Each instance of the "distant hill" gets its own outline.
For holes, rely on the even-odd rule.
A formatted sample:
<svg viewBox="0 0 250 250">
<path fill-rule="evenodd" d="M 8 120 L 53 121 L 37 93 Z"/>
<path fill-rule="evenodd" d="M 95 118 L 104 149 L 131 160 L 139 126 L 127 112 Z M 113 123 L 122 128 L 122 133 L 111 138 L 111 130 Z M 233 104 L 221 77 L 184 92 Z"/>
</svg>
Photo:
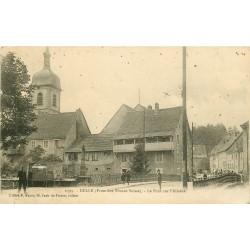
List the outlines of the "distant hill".
<svg viewBox="0 0 250 250">
<path fill-rule="evenodd" d="M 223 124 L 219 124 L 215 125 L 207 124 L 209 125 L 203 126 L 194 127 L 194 133 L 193 131 L 194 139 L 194 144 L 199 144 L 206 145 L 208 155 L 209 155 L 214 147 L 226 136 L 228 131 L 227 131 L 225 126 Z M 229 133 L 231 133 L 231 130 L 229 130 Z"/>
</svg>

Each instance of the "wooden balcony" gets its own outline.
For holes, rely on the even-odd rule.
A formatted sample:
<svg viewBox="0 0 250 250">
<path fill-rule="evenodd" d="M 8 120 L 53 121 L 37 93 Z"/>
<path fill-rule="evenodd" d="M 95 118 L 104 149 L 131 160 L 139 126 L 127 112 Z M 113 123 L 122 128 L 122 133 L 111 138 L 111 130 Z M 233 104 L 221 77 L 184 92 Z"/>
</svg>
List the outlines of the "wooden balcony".
<svg viewBox="0 0 250 250">
<path fill-rule="evenodd" d="M 157 142 L 159 143 L 155 142 L 157 143 L 146 143 L 145 147 L 145 151 L 160 151 L 173 150 L 174 148 L 173 142 Z"/>
<path fill-rule="evenodd" d="M 157 142 L 155 143 L 146 143 L 145 146 L 145 151 L 162 151 L 173 150 L 173 142 Z M 124 144 L 120 145 L 113 145 L 113 152 L 115 153 L 130 152 L 134 152 L 135 150 L 135 144 Z"/>
</svg>

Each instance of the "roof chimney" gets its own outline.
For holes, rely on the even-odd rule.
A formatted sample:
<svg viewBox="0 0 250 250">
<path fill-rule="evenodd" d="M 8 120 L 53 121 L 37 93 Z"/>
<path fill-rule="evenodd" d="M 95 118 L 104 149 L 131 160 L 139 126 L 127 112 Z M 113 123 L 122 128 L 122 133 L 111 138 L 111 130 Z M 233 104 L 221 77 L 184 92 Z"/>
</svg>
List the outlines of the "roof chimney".
<svg viewBox="0 0 250 250">
<path fill-rule="evenodd" d="M 159 105 L 156 101 L 155 106 L 155 113 L 157 114 L 159 111 Z"/>
<path fill-rule="evenodd" d="M 152 106 L 150 105 L 148 105 L 148 109 L 151 110 L 152 110 Z"/>
<path fill-rule="evenodd" d="M 159 110 L 159 103 L 156 102 L 155 105 L 155 110 Z"/>
</svg>

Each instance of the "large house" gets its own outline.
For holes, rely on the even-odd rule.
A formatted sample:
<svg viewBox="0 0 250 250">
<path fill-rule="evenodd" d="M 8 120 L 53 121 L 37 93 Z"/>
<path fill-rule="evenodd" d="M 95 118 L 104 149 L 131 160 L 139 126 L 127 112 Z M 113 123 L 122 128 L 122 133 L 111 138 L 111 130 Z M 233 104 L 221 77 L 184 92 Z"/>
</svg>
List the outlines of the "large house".
<svg viewBox="0 0 250 250">
<path fill-rule="evenodd" d="M 85 173 L 89 174 L 100 173 L 120 173 L 125 169 L 129 169 L 131 165 L 132 156 L 135 150 L 136 145 L 143 142 L 143 138 L 145 138 L 145 152 L 152 174 L 160 169 L 163 174 L 172 175 L 181 175 L 183 170 L 182 149 L 182 108 L 178 107 L 165 109 L 159 109 L 159 104 L 156 103 L 154 111 L 150 105 L 148 108 L 138 105 L 133 109 L 123 104 L 100 134 L 87 136 L 75 141 L 65 152 L 66 155 L 65 160 L 66 164 L 75 164 L 78 174 L 81 170 L 81 166 L 85 166 Z M 190 171 L 191 161 L 190 130 L 188 129 L 188 167 Z"/>
<path fill-rule="evenodd" d="M 35 124 L 37 128 L 37 132 L 33 133 L 28 138 L 29 142 L 27 146 L 26 144 L 25 150 L 27 153 L 31 150 L 39 145 L 44 149 L 46 154 L 53 154 L 60 157 L 63 161 L 65 150 L 73 143 L 77 140 L 91 134 L 86 121 L 81 110 L 79 109 L 74 112 L 70 112 L 53 114 L 39 114 L 36 120 Z"/>
<path fill-rule="evenodd" d="M 135 150 L 135 145 L 143 142 L 145 136 L 145 153 L 152 173 L 156 173 L 159 168 L 163 174 L 174 175 L 181 175 L 184 170 L 182 155 L 182 107 L 176 107 L 172 108 L 160 109 L 157 102 L 153 110 L 151 105 L 146 108 L 141 108 L 127 112 L 119 129 L 113 136 L 114 143 L 113 148 L 115 169 L 120 171 L 124 168 L 129 168 L 133 153 Z M 188 127 L 187 131 L 188 143 L 188 169 L 190 169 L 191 165 L 190 131 Z"/>
</svg>

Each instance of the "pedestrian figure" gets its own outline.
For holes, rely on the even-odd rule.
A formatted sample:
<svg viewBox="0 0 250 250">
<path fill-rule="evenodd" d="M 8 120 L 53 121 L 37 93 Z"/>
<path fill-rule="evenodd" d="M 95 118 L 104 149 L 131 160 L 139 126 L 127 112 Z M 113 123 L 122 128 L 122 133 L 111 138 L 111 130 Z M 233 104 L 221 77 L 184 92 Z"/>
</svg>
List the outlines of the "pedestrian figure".
<svg viewBox="0 0 250 250">
<path fill-rule="evenodd" d="M 126 174 L 124 170 L 121 175 L 121 180 L 123 183 L 124 184 L 125 184 L 126 178 Z"/>
<path fill-rule="evenodd" d="M 19 172 L 18 171 L 19 185 L 18 192 L 19 194 L 23 185 L 24 193 L 26 193 L 26 188 L 27 182 L 26 173 L 23 168 L 23 166 Z"/>
<path fill-rule="evenodd" d="M 128 170 L 127 169 L 126 175 L 126 179 L 128 186 L 130 181 L 131 176 Z"/>
<path fill-rule="evenodd" d="M 241 170 L 240 175 L 240 181 L 242 185 L 244 182 L 243 170 L 242 172 Z"/>
<path fill-rule="evenodd" d="M 207 179 L 207 175 L 205 171 L 203 177 L 205 179 Z"/>
<path fill-rule="evenodd" d="M 157 170 L 158 180 L 159 187 L 161 190 L 162 177 L 162 173 L 161 175 L 160 169 Z"/>
</svg>

